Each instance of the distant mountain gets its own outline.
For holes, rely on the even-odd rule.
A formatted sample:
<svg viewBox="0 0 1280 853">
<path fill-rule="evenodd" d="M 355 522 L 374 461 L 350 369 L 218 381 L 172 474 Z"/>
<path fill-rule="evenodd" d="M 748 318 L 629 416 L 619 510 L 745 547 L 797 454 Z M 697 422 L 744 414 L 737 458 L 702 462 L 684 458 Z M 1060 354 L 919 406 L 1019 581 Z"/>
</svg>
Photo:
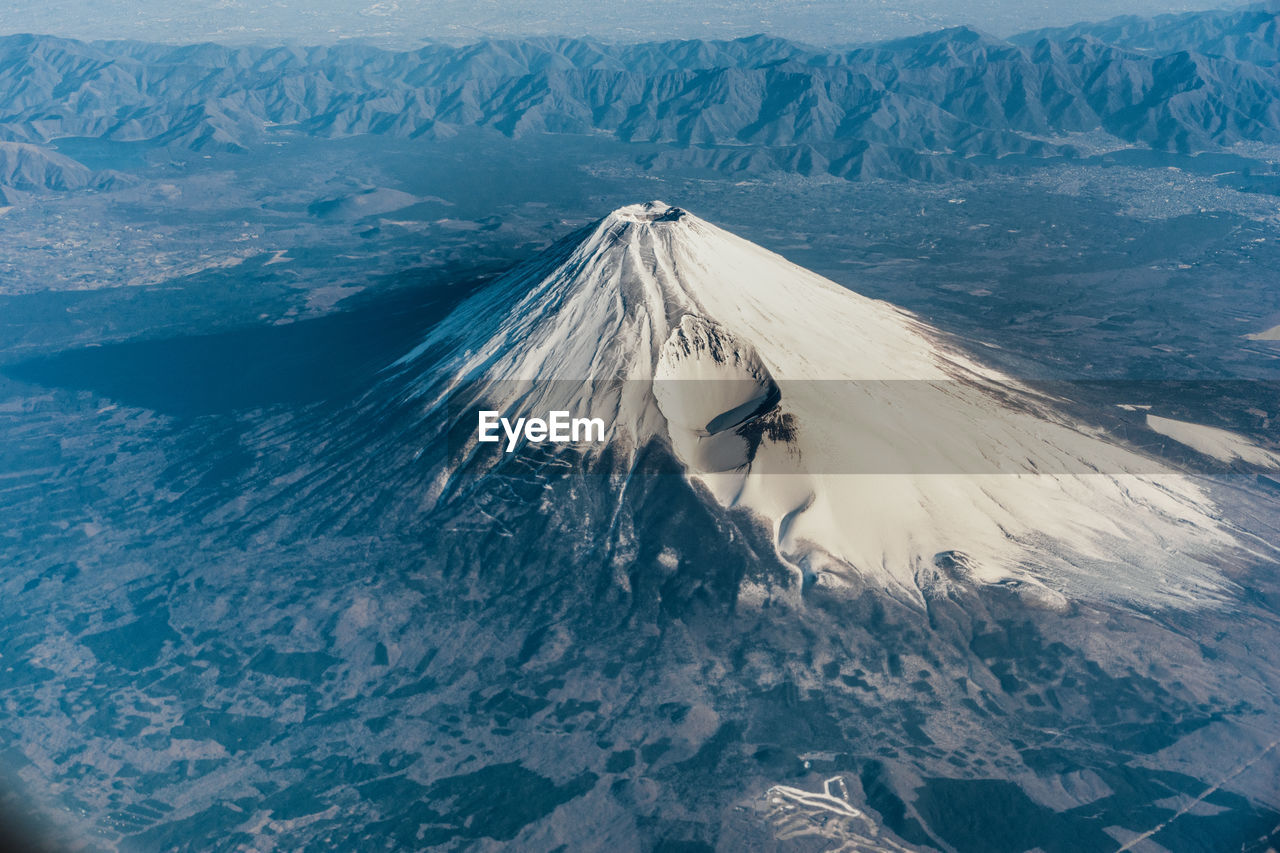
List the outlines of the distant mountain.
<svg viewBox="0 0 1280 853">
<path fill-rule="evenodd" d="M 67 136 L 150 142 L 204 152 L 248 150 L 280 127 L 324 138 L 368 134 L 413 137 L 451 134 L 461 127 L 488 127 L 512 137 L 541 133 L 605 133 L 621 140 L 688 149 L 693 160 L 715 169 L 770 168 L 848 176 L 925 177 L 966 173 L 990 158 L 1072 156 L 1068 134 L 1102 131 L 1125 144 L 1183 153 L 1210 150 L 1245 140 L 1280 144 L 1280 75 L 1275 12 L 1257 9 L 1088 25 L 1001 41 L 964 27 L 852 50 L 830 52 L 763 35 L 731 41 L 682 41 L 612 46 L 581 39 L 490 41 L 462 47 L 434 45 L 402 53 L 350 45 L 316 48 L 230 48 L 207 44 L 177 48 L 128 42 L 89 43 L 31 35 L 0 38 L 0 138 L 39 145 Z"/>
<path fill-rule="evenodd" d="M 1066 27 L 1040 29 L 1012 37 L 1011 42 L 1030 47 L 1043 39 L 1062 42 L 1077 38 L 1095 39 L 1121 48 L 1160 55 L 1186 51 L 1264 65 L 1280 63 L 1280 28 L 1277 24 L 1278 3 L 1271 2 L 1234 10 L 1163 15 L 1152 18 L 1122 16 L 1098 23 L 1081 23 Z"/>
<path fill-rule="evenodd" d="M 319 199 L 308 206 L 308 213 L 319 218 L 352 219 L 386 213 L 407 207 L 419 201 L 417 197 L 405 192 L 383 187 L 368 187 L 351 193 Z"/>
<path fill-rule="evenodd" d="M 12 196 L 14 192 L 39 192 L 47 190 L 63 191 L 87 188 L 109 188 L 124 180 L 124 176 L 109 172 L 105 173 L 95 172 L 78 162 L 49 149 L 30 144 L 0 141 L 0 190 L 7 190 L 6 196 Z"/>
</svg>

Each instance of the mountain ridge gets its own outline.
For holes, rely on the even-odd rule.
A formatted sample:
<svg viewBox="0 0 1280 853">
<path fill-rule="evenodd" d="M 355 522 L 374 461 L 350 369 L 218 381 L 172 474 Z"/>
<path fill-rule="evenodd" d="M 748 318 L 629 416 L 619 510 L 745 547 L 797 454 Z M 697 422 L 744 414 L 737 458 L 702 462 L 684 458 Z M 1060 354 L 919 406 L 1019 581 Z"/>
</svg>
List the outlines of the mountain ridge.
<svg viewBox="0 0 1280 853">
<path fill-rule="evenodd" d="M 1126 15 L 1098 22 L 1084 22 L 1064 27 L 1042 28 L 1014 35 L 1009 40 L 1016 44 L 1031 46 L 1042 40 L 1063 41 L 1084 36 L 1130 50 L 1160 55 L 1182 51 L 1191 51 L 1259 64 L 1273 64 L 1280 60 L 1280 35 L 1277 31 L 1276 13 L 1280 5 L 1274 2 L 1263 2 L 1237 9 L 1160 15 L 1150 18 Z"/>
<path fill-rule="evenodd" d="M 1010 154 L 1037 160 L 1080 156 L 1071 135 L 1100 132 L 1125 145 L 1180 152 L 1214 151 L 1245 141 L 1280 145 L 1280 73 L 1262 49 L 1215 51 L 1213 47 L 1239 29 L 1237 16 L 1201 13 L 1188 44 L 1168 39 L 1169 51 L 1143 49 L 1122 26 L 1113 45 L 1097 37 L 1113 30 L 1089 26 L 1003 41 L 964 26 L 848 50 L 819 49 L 764 35 L 728 41 L 685 41 L 622 45 L 572 38 L 486 41 L 462 47 L 434 45 L 399 53 L 361 46 L 254 48 L 206 44 L 176 47 L 127 42 L 92 43 L 32 35 L 0 37 L 0 140 L 47 146 L 66 136 L 140 142 L 208 153 L 246 151 L 284 131 L 325 138 L 367 134 L 406 138 L 449 135 L 464 127 L 487 127 L 513 138 L 534 134 L 605 134 L 622 141 L 686 150 L 714 165 L 734 149 L 750 148 L 778 169 L 856 177 L 920 178 L 933 174 L 964 174 Z M 1274 12 L 1254 11 L 1249 44 L 1280 46 Z"/>
</svg>

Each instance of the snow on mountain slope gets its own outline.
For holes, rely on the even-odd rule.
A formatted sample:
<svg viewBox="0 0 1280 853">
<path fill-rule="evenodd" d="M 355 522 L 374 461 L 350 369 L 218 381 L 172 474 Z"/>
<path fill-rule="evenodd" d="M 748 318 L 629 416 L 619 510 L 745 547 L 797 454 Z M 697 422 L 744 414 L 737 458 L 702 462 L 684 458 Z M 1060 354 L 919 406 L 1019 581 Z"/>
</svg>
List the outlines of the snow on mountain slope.
<svg viewBox="0 0 1280 853">
<path fill-rule="evenodd" d="M 1227 463 L 1239 460 L 1251 465 L 1273 469 L 1280 468 L 1280 457 L 1260 447 L 1245 437 L 1224 429 L 1147 414 L 1146 421 L 1148 428 L 1202 454 Z"/>
<path fill-rule="evenodd" d="M 889 304 L 860 296 L 679 209 L 655 202 L 624 207 L 499 280 L 462 305 L 396 366 L 417 372 L 414 396 L 426 416 L 467 411 L 472 432 L 436 481 L 431 500 L 438 500 L 458 478 L 502 464 L 507 453 L 475 440 L 474 411 L 483 405 L 515 418 L 560 410 L 605 420 L 609 445 L 625 461 L 650 440 L 668 442 L 690 479 L 723 506 L 746 507 L 771 527 L 778 554 L 803 577 L 800 587 L 855 591 L 870 583 L 912 601 L 926 585 L 1000 582 L 1050 607 L 1079 595 L 1165 605 L 1218 599 L 1228 584 L 1214 566 L 1239 547 L 1205 494 L 1192 482 L 1060 418 L 1044 398 L 968 358 L 928 324 Z M 581 452 L 599 455 L 601 445 L 582 445 Z"/>
</svg>

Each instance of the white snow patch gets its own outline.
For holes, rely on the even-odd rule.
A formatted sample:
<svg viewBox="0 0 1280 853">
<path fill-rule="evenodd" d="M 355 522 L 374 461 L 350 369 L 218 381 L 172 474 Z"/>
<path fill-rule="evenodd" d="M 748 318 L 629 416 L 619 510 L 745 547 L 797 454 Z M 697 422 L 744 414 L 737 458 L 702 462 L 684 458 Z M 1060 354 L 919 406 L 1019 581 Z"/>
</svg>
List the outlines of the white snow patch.
<svg viewBox="0 0 1280 853">
<path fill-rule="evenodd" d="M 1257 341 L 1280 341 L 1280 325 L 1277 325 L 1261 332 L 1243 335 L 1246 339 Z"/>
<path fill-rule="evenodd" d="M 1280 456 L 1264 449 L 1243 436 L 1220 428 L 1166 418 L 1148 414 L 1146 418 L 1147 426 L 1154 431 L 1207 456 L 1229 463 L 1238 461 L 1262 467 L 1280 468 Z"/>
</svg>

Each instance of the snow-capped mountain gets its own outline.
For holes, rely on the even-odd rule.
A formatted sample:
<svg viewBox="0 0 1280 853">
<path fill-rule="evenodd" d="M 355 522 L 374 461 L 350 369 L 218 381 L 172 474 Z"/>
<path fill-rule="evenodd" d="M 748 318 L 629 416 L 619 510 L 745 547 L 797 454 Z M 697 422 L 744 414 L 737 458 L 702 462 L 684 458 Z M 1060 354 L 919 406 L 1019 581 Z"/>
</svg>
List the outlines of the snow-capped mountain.
<svg viewBox="0 0 1280 853">
<path fill-rule="evenodd" d="M 476 411 L 490 408 L 513 420 L 559 410 L 604 421 L 607 442 L 562 449 L 598 461 L 607 446 L 618 489 L 638 451 L 655 441 L 670 449 L 686 477 L 710 502 L 747 509 L 769 528 L 779 557 L 799 575 L 794 589 L 858 590 L 869 584 L 914 601 L 927 585 L 998 582 L 1018 588 L 1028 599 L 1053 607 L 1074 596 L 1184 605 L 1215 599 L 1227 583 L 1216 568 L 1240 548 L 1205 493 L 1193 482 L 1056 414 L 1052 401 L 974 360 L 944 334 L 888 303 L 865 298 L 675 207 L 653 202 L 624 207 L 501 278 L 463 304 L 396 365 L 425 421 L 447 414 L 456 452 L 433 480 L 428 501 L 447 501 L 462 481 L 494 469 L 533 449 L 526 443 L 513 450 L 477 440 Z"/>
</svg>

